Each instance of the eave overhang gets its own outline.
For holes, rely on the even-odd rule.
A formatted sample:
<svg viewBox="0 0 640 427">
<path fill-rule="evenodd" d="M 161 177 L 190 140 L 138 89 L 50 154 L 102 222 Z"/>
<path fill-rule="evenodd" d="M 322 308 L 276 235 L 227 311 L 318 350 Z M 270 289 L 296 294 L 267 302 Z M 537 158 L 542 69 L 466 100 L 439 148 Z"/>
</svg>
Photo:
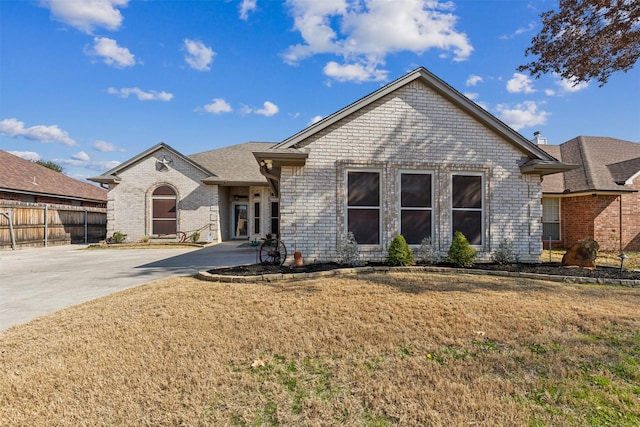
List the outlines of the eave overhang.
<svg viewBox="0 0 640 427">
<path fill-rule="evenodd" d="M 207 185 L 232 186 L 263 186 L 267 185 L 267 181 L 241 181 L 227 180 L 221 179 L 217 177 L 209 177 L 202 180 L 201 182 Z"/>
<path fill-rule="evenodd" d="M 520 166 L 520 169 L 523 174 L 533 174 L 542 176 L 565 172 L 579 168 L 581 165 L 563 163 L 563 162 L 552 160 L 533 159 Z"/>
<path fill-rule="evenodd" d="M 254 152 L 253 155 L 261 166 L 277 164 L 281 166 L 304 166 L 308 157 L 308 153 L 297 150 L 289 149 L 285 149 L 283 150 L 272 150 L 261 152 Z"/>
<path fill-rule="evenodd" d="M 93 182 L 96 182 L 102 184 L 116 184 L 120 183 L 121 179 L 119 177 L 113 176 L 107 176 L 104 175 L 100 176 L 88 178 L 86 179 Z"/>
</svg>

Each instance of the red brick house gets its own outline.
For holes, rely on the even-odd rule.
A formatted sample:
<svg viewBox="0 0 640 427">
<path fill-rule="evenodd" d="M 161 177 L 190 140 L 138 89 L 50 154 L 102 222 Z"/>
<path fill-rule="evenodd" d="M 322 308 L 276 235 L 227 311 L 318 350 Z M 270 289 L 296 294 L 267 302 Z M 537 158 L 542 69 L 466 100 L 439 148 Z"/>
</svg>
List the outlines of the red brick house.
<svg viewBox="0 0 640 427">
<path fill-rule="evenodd" d="M 546 152 L 564 163 L 580 165 L 579 168 L 561 173 L 544 177 L 542 185 L 543 199 L 543 238 L 546 242 L 551 238 L 553 246 L 568 247 L 580 239 L 591 237 L 599 243 L 601 250 L 616 251 L 640 251 L 640 144 L 615 138 L 580 136 L 559 145 L 545 145 L 545 139 L 536 134 L 534 141 Z"/>
<path fill-rule="evenodd" d="M 92 184 L 77 180 L 33 162 L 23 159 L 0 149 L 0 200 L 7 200 L 23 202 L 68 205 L 88 207 L 106 207 L 107 191 Z"/>
</svg>

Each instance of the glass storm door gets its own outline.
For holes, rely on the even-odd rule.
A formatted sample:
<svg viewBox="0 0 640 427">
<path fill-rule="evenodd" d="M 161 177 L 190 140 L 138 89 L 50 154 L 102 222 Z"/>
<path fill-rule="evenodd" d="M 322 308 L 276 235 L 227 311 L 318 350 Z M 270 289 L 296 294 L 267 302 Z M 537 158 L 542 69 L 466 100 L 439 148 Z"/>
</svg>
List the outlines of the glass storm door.
<svg viewBox="0 0 640 427">
<path fill-rule="evenodd" d="M 233 238 L 248 238 L 248 203 L 234 203 L 233 208 Z"/>
<path fill-rule="evenodd" d="M 175 191 L 171 187 L 165 186 L 160 186 L 152 193 L 152 234 L 157 235 L 175 234 L 177 231 L 177 199 Z"/>
</svg>

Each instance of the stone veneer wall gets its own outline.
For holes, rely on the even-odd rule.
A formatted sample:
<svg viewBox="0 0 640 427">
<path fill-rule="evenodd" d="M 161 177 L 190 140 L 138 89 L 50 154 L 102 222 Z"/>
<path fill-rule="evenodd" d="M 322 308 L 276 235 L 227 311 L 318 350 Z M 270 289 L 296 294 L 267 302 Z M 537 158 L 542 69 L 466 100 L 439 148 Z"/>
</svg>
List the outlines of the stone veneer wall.
<svg viewBox="0 0 640 427">
<path fill-rule="evenodd" d="M 338 243 L 345 237 L 345 191 L 346 171 L 352 169 L 371 169 L 380 171 L 383 196 L 381 201 L 382 233 L 380 246 L 360 246 L 361 257 L 372 260 L 384 259 L 390 240 L 399 232 L 398 180 L 400 171 L 409 170 L 429 171 L 433 173 L 434 189 L 434 224 L 433 241 L 442 255 L 446 254 L 451 242 L 451 177 L 453 173 L 482 174 L 484 186 L 484 244 L 479 249 L 480 260 L 488 261 L 502 239 L 507 238 L 513 240 L 520 262 L 538 262 L 542 251 L 541 196 L 540 176 L 523 176 L 518 168 L 525 155 L 422 83 L 412 82 L 301 143 L 299 148 L 309 150 L 309 156 L 305 167 L 283 167 L 280 186 L 281 220 L 281 236 L 291 252 L 301 250 L 306 262 L 336 259 Z"/>
<path fill-rule="evenodd" d="M 220 241 L 220 236 L 217 186 L 202 185 L 201 180 L 206 177 L 205 174 L 181 158 L 166 150 L 160 149 L 120 173 L 121 182 L 110 189 L 108 193 L 107 214 L 107 237 L 118 231 L 127 234 L 127 242 L 137 242 L 143 237 L 151 234 L 151 195 L 154 189 L 162 185 L 168 185 L 176 189 L 178 201 L 178 231 L 192 232 L 206 226 L 204 230 L 200 231 L 201 240 Z M 167 170 L 158 171 L 155 162 L 164 155 L 172 157 L 173 162 Z"/>
</svg>

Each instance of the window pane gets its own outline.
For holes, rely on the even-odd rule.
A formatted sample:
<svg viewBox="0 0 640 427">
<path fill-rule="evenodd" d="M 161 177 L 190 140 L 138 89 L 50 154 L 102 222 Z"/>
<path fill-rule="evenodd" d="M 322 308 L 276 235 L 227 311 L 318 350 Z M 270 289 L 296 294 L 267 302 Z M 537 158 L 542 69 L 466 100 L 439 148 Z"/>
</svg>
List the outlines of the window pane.
<svg viewBox="0 0 640 427">
<path fill-rule="evenodd" d="M 152 233 L 160 235 L 167 234 L 175 234 L 177 230 L 176 229 L 176 220 L 153 220 L 153 229 Z"/>
<path fill-rule="evenodd" d="M 260 222 L 261 224 L 260 217 L 260 203 L 255 201 L 254 206 L 254 228 L 253 233 L 255 234 L 259 234 L 260 232 Z"/>
<path fill-rule="evenodd" d="M 176 199 L 153 199 L 153 218 L 176 218 Z"/>
<path fill-rule="evenodd" d="M 558 223 L 543 223 L 543 239 L 548 240 L 551 236 L 551 240 L 560 240 L 560 224 Z"/>
<path fill-rule="evenodd" d="M 543 214 L 543 222 L 559 222 L 559 198 L 542 198 Z"/>
<path fill-rule="evenodd" d="M 420 244 L 423 239 L 431 236 L 431 211 L 419 210 L 420 211 L 404 210 L 401 213 L 401 233 L 405 238 L 408 244 L 413 245 Z"/>
<path fill-rule="evenodd" d="M 171 187 L 167 186 L 162 186 L 154 190 L 153 195 L 168 195 L 175 196 L 175 192 L 174 191 Z"/>
<path fill-rule="evenodd" d="M 348 206 L 379 206 L 379 172 L 348 172 Z"/>
<path fill-rule="evenodd" d="M 354 236 L 358 244 L 379 244 L 379 209 L 348 209 L 348 231 L 354 232 Z"/>
<path fill-rule="evenodd" d="M 431 207 L 431 175 L 427 174 L 413 174 L 403 173 L 401 176 L 401 207 Z"/>
<path fill-rule="evenodd" d="M 452 180 L 453 188 L 453 197 L 452 202 L 454 208 L 482 208 L 482 199 L 481 176 L 472 176 L 454 175 Z"/>
<path fill-rule="evenodd" d="M 272 218 L 271 223 L 271 234 L 275 235 L 276 237 L 279 233 L 279 225 L 278 218 Z"/>
<path fill-rule="evenodd" d="M 277 202 L 272 202 L 271 205 L 271 217 L 278 217 L 279 215 L 279 203 Z"/>
<path fill-rule="evenodd" d="M 482 213 L 478 211 L 453 211 L 453 226 L 452 235 L 457 231 L 462 232 L 471 245 L 482 245 L 482 225 L 481 223 Z"/>
</svg>

